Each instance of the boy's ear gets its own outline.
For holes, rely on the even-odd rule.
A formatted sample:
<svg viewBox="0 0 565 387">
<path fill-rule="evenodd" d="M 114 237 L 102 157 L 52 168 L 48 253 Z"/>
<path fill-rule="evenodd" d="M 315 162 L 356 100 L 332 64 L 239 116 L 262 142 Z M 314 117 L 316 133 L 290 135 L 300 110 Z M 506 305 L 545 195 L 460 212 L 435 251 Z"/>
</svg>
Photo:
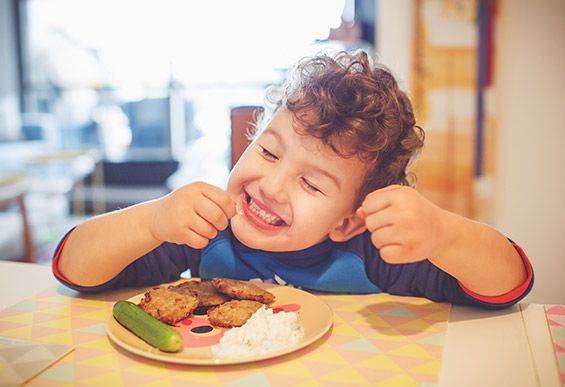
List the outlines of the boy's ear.
<svg viewBox="0 0 565 387">
<path fill-rule="evenodd" d="M 345 218 L 335 227 L 330 231 L 329 236 L 330 239 L 335 242 L 344 242 L 349 240 L 355 236 L 362 233 L 366 230 L 365 220 L 354 213 Z"/>
</svg>

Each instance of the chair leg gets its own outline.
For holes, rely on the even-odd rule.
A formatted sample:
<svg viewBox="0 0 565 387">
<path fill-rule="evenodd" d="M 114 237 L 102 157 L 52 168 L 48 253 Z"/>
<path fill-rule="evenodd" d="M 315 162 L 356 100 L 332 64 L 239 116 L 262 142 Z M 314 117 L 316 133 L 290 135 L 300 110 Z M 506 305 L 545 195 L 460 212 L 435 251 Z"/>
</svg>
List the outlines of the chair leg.
<svg viewBox="0 0 565 387">
<path fill-rule="evenodd" d="M 35 245 L 31 231 L 31 227 L 30 226 L 23 194 L 18 196 L 17 201 L 22 220 L 23 236 L 24 256 L 23 254 L 22 261 L 24 262 L 28 262 L 30 263 L 35 262 Z"/>
</svg>

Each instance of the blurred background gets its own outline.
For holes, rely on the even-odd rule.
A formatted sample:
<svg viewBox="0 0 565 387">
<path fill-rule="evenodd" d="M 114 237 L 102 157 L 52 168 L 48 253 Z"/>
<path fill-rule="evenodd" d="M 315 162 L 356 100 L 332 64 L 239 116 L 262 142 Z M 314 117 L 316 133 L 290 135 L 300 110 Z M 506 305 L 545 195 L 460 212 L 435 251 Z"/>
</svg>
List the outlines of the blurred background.
<svg viewBox="0 0 565 387">
<path fill-rule="evenodd" d="M 441 207 L 492 225 L 522 246 L 535 267 L 536 282 L 527 302 L 565 303 L 565 255 L 558 243 L 565 231 L 565 151 L 565 124 L 561 118 L 565 107 L 565 2 L 557 0 L 222 0 L 196 2 L 175 0 L 0 0 L 0 259 L 49 264 L 55 246 L 64 233 L 87 217 L 155 198 L 191 181 L 202 180 L 224 187 L 230 169 L 246 144 L 244 134 L 262 103 L 265 87 L 282 82 L 289 67 L 301 57 L 325 50 L 364 49 L 392 70 L 414 102 L 417 120 L 427 133 L 425 149 L 413 168 L 418 176 L 418 189 Z"/>
</svg>

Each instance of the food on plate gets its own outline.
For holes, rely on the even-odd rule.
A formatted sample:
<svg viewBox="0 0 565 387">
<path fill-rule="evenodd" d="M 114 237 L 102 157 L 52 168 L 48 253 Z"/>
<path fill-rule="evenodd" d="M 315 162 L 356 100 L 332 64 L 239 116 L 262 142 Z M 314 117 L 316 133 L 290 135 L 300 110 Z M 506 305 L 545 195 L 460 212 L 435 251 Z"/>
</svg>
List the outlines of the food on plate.
<svg viewBox="0 0 565 387">
<path fill-rule="evenodd" d="M 149 344 L 165 352 L 176 352 L 183 348 L 183 339 L 180 333 L 174 329 L 156 319 L 142 310 L 142 309 L 133 303 L 128 301 L 118 301 L 113 307 L 113 314 L 117 321 Z"/>
<path fill-rule="evenodd" d="M 219 305 L 229 300 L 230 298 L 220 293 L 213 285 L 210 281 L 186 281 L 176 285 L 169 286 L 169 289 L 185 294 L 196 296 L 199 302 L 199 306 L 204 306 L 206 307 Z"/>
<path fill-rule="evenodd" d="M 216 278 L 211 280 L 212 285 L 222 293 L 227 295 L 233 298 L 258 301 L 264 304 L 269 304 L 273 302 L 275 298 L 273 294 L 263 289 L 251 282 L 222 278 Z"/>
<path fill-rule="evenodd" d="M 262 355 L 284 349 L 292 346 L 298 343 L 304 336 L 304 329 L 297 322 L 298 316 L 296 312 L 284 312 L 274 313 L 273 310 L 262 305 L 244 325 L 238 328 L 234 328 L 224 333 L 218 344 L 212 347 L 212 352 L 215 357 L 222 358 L 236 358 Z"/>
<path fill-rule="evenodd" d="M 271 304 L 274 300 L 274 295 L 251 282 L 222 278 L 215 278 L 209 281 L 199 281 L 195 280 L 185 281 L 175 285 L 156 287 L 146 292 L 139 303 L 139 307 L 144 311 L 160 321 L 172 325 L 191 316 L 197 307 L 208 308 L 214 308 L 207 311 L 210 323 L 215 326 L 228 327 L 237 327 L 243 325 L 256 310 L 264 304 Z"/>
<path fill-rule="evenodd" d="M 260 307 L 264 306 L 263 304 L 257 301 L 249 300 L 232 300 L 215 307 L 207 311 L 209 321 L 213 325 L 230 328 L 242 326 Z"/>
<path fill-rule="evenodd" d="M 155 287 L 145 293 L 139 304 L 140 308 L 158 320 L 172 325 L 189 316 L 198 306 L 199 302 L 197 297 L 191 294 L 180 293 L 164 287 Z"/>
<path fill-rule="evenodd" d="M 298 324 L 298 304 L 268 305 L 254 299 L 239 299 L 239 297 L 254 297 L 271 303 L 274 299 L 274 295 L 253 284 L 242 281 L 217 278 L 210 281 L 191 280 L 152 288 L 134 299 L 139 300 L 139 306 L 129 301 L 119 301 L 114 305 L 113 314 L 117 322 L 146 342 L 162 351 L 169 352 L 178 352 L 184 347 L 209 347 L 214 358 L 233 358 L 254 356 L 276 352 L 296 346 L 304 337 L 304 328 Z M 214 340 L 205 342 L 190 340 L 194 338 L 200 339 L 212 331 L 216 332 Z M 219 286 L 232 295 L 216 292 Z M 209 306 L 202 305 L 221 302 L 217 305 Z"/>
</svg>

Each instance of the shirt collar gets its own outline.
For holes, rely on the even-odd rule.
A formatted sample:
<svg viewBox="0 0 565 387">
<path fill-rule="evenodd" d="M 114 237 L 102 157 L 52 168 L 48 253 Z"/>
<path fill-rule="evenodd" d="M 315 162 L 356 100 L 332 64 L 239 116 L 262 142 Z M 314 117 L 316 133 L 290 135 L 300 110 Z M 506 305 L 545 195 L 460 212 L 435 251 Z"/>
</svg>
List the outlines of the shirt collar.
<svg viewBox="0 0 565 387">
<path fill-rule="evenodd" d="M 328 238 L 315 245 L 305 249 L 296 251 L 275 252 L 259 250 L 248 247 L 238 240 L 232 233 L 230 227 L 229 231 L 232 237 L 234 249 L 242 253 L 251 253 L 266 254 L 283 263 L 294 266 L 305 267 L 315 264 L 330 257 L 332 250 L 336 247 L 337 243 Z"/>
</svg>

